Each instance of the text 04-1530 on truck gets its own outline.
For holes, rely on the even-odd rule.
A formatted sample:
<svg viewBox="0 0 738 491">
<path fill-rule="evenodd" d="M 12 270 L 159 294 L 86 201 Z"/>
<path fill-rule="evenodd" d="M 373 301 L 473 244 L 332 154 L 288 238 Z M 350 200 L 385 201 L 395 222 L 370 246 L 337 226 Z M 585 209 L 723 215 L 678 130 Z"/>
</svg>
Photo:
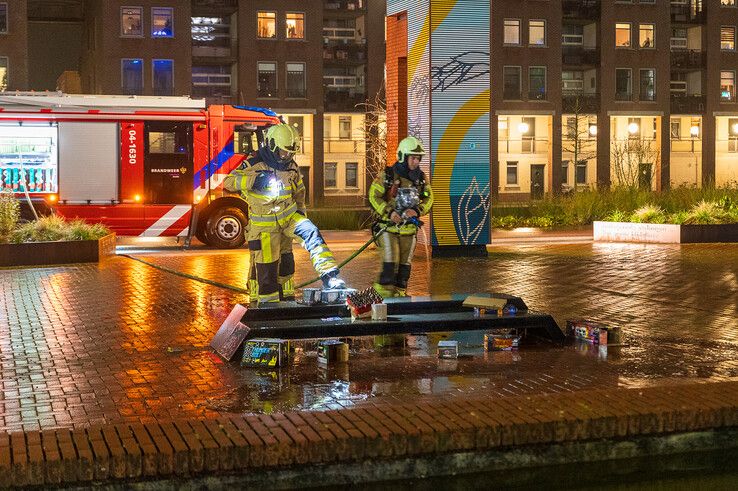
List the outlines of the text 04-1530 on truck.
<svg viewBox="0 0 738 491">
<path fill-rule="evenodd" d="M 27 192 L 33 200 L 42 198 L 64 217 L 80 218 L 92 223 L 101 222 L 120 235 L 147 236 L 188 236 L 191 231 L 200 241 L 215 247 L 230 248 L 242 245 L 248 216 L 246 202 L 222 189 L 223 179 L 258 147 L 264 129 L 281 121 L 275 113 L 267 109 L 246 106 L 214 105 L 206 107 L 205 101 L 184 97 L 122 96 L 10 93 L 0 95 L 0 188 L 22 195 Z"/>
</svg>

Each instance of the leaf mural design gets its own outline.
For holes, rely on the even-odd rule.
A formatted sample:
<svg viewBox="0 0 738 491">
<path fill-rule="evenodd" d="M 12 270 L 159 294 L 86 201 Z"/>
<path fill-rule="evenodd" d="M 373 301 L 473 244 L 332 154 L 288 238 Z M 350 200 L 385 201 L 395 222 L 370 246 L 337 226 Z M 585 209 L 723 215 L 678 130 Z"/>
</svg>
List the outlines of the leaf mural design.
<svg viewBox="0 0 738 491">
<path fill-rule="evenodd" d="M 459 199 L 456 211 L 456 219 L 458 226 L 459 236 L 460 242 L 464 245 L 475 244 L 487 224 L 490 206 L 489 183 L 482 189 L 474 176 L 471 182 Z"/>
</svg>

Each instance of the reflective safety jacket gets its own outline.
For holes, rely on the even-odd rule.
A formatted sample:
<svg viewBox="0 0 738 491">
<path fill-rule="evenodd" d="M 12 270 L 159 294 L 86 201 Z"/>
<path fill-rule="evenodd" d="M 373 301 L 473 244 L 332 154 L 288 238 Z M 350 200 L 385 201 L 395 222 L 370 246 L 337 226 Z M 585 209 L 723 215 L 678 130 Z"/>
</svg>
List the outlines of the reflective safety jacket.
<svg viewBox="0 0 738 491">
<path fill-rule="evenodd" d="M 379 173 L 370 187 L 369 194 L 369 201 L 373 209 L 378 216 L 381 224 L 392 223 L 385 231 L 402 235 L 412 235 L 417 233 L 417 226 L 408 223 L 399 225 L 394 224 L 389 218 L 392 212 L 397 211 L 400 215 L 405 210 L 398 210 L 396 200 L 397 188 L 404 187 L 415 187 L 418 191 L 420 201 L 415 210 L 420 217 L 429 213 L 434 200 L 431 186 L 425 181 L 425 177 L 421 172 L 421 178 L 414 182 L 408 178 L 401 176 L 392 167 Z"/>
<path fill-rule="evenodd" d="M 232 192 L 240 192 L 249 206 L 249 221 L 251 225 L 264 227 L 283 226 L 291 220 L 296 212 L 306 216 L 305 193 L 305 187 L 297 164 L 293 161 L 286 165 L 284 170 L 278 170 L 261 161 L 258 155 L 249 159 L 227 176 L 224 181 L 224 188 Z"/>
</svg>

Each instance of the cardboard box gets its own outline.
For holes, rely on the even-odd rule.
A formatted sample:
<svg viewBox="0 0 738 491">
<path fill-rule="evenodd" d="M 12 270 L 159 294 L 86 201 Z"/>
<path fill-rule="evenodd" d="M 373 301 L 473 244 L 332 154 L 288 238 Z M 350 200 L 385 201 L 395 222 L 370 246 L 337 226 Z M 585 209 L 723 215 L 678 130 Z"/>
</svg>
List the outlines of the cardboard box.
<svg viewBox="0 0 738 491">
<path fill-rule="evenodd" d="M 254 367 L 264 367 L 275 368 L 284 366 L 287 363 L 289 355 L 289 341 L 280 339 L 270 339 L 264 338 L 262 339 L 252 339 L 244 342 L 244 352 L 242 357 L 241 366 Z"/>
<path fill-rule="evenodd" d="M 319 342 L 317 347 L 318 357 L 318 362 L 324 364 L 329 364 L 339 362 L 348 362 L 349 354 L 348 344 L 337 340 L 325 340 Z"/>
<path fill-rule="evenodd" d="M 608 326 L 598 323 L 586 320 L 567 320 L 567 327 L 566 332 L 569 337 L 586 341 L 590 343 L 604 346 L 616 344 L 621 344 L 622 339 L 620 327 Z"/>
<path fill-rule="evenodd" d="M 484 346 L 486 351 L 509 351 L 518 350 L 520 345 L 520 336 L 515 334 L 503 333 L 485 333 L 484 338 Z"/>
<path fill-rule="evenodd" d="M 445 359 L 454 359 L 458 358 L 458 341 L 448 340 L 438 341 L 438 358 Z"/>
</svg>

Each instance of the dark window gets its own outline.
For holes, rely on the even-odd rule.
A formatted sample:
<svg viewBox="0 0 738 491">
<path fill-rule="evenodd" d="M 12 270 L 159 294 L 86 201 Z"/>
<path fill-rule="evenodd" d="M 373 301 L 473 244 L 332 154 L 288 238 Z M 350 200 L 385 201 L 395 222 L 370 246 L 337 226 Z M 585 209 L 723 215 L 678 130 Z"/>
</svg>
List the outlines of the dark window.
<svg viewBox="0 0 738 491">
<path fill-rule="evenodd" d="M 153 69 L 153 87 L 155 95 L 173 95 L 174 91 L 173 72 L 173 60 L 160 59 L 156 59 L 152 61 Z"/>
<path fill-rule="evenodd" d="M 0 3 L 0 33 L 8 33 L 8 6 L 6 2 L 2 2 L 4 3 Z"/>
<path fill-rule="evenodd" d="M 631 86 L 631 69 L 616 69 L 616 92 L 615 96 L 616 100 L 631 100 L 631 95 L 632 91 Z"/>
<path fill-rule="evenodd" d="M 142 94 L 143 90 L 143 59 L 123 59 L 121 62 L 122 89 L 124 94 Z"/>
<path fill-rule="evenodd" d="M 546 67 L 529 67 L 529 100 L 546 100 Z"/>
<path fill-rule="evenodd" d="M 511 185 L 518 185 L 518 161 L 507 161 L 507 167 L 506 184 Z"/>
<path fill-rule="evenodd" d="M 228 65 L 205 65 L 201 66 L 192 66 L 192 95 L 196 97 L 227 98 L 231 96 L 231 67 Z"/>
<path fill-rule="evenodd" d="M 277 97 L 277 79 L 276 62 L 258 62 L 258 97 Z"/>
<path fill-rule="evenodd" d="M 643 101 L 655 101 L 655 69 L 640 69 L 640 90 L 639 99 Z"/>
<path fill-rule="evenodd" d="M 345 165 L 345 187 L 350 188 L 358 188 L 358 163 L 352 162 L 347 162 Z"/>
<path fill-rule="evenodd" d="M 513 66 L 507 66 L 503 68 L 504 83 L 503 94 L 503 99 L 508 100 L 521 100 L 521 67 Z"/>
<path fill-rule="evenodd" d="M 563 160 L 562 163 L 562 184 L 568 184 L 569 180 L 568 171 L 569 173 L 569 161 L 567 160 Z"/>
<path fill-rule="evenodd" d="M 302 98 L 306 97 L 305 82 L 305 63 L 286 63 L 286 70 L 287 97 L 294 98 Z"/>
<path fill-rule="evenodd" d="M 586 184 L 587 180 L 587 160 L 582 160 L 577 163 L 575 170 L 576 174 L 575 178 L 577 184 Z"/>
<path fill-rule="evenodd" d="M 337 188 L 337 163 L 324 163 L 324 188 Z"/>
</svg>

